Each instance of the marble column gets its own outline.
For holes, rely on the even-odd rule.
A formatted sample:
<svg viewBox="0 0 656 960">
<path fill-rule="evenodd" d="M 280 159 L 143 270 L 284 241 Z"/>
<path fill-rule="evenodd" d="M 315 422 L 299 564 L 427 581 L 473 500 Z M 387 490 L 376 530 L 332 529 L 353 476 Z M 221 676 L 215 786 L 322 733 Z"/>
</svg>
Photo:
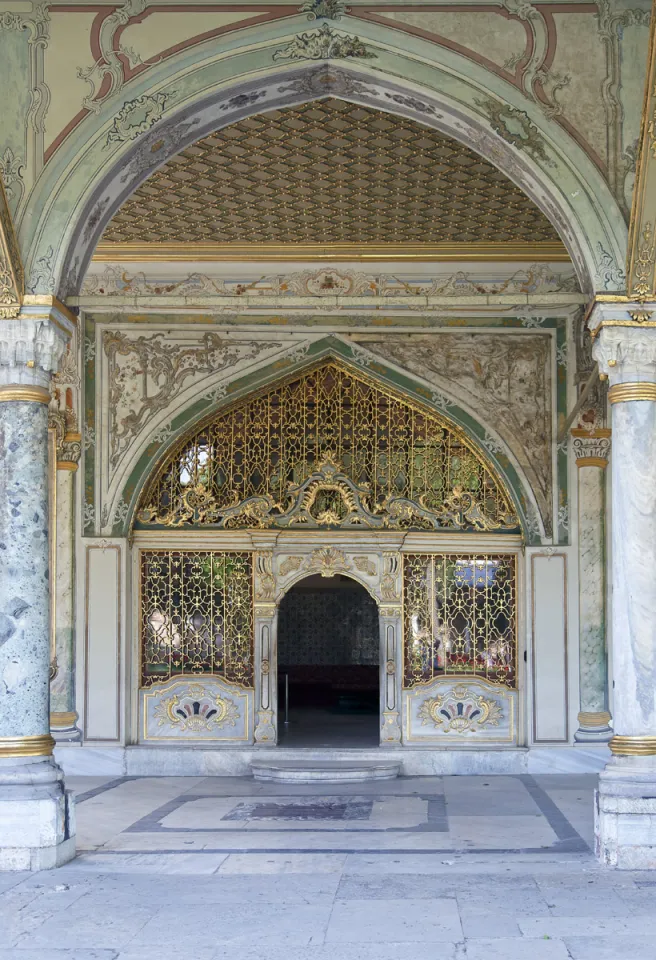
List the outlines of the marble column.
<svg viewBox="0 0 656 960">
<path fill-rule="evenodd" d="M 81 444 L 80 434 L 70 432 L 65 434 L 57 449 L 55 506 L 56 518 L 50 529 L 56 531 L 56 566 L 53 580 L 55 625 L 55 659 L 50 689 L 50 724 L 52 736 L 57 743 L 73 743 L 81 741 L 81 732 L 77 727 L 78 714 L 75 708 L 75 622 L 74 609 L 75 541 L 74 500 L 75 476 L 80 458 Z"/>
<path fill-rule="evenodd" d="M 596 808 L 596 844 L 599 857 L 606 864 L 625 869 L 656 869 L 656 325 L 650 327 L 649 314 L 637 304 L 596 305 L 588 324 L 595 338 L 593 353 L 603 376 L 608 376 L 613 435 L 611 532 L 612 624 L 612 658 L 614 685 L 614 736 L 610 742 L 612 757 L 600 777 Z"/>
<path fill-rule="evenodd" d="M 608 742 L 614 733 L 610 726 L 611 717 L 608 710 L 607 671 L 607 654 L 605 630 L 606 608 L 605 541 L 605 473 L 610 445 L 610 429 L 600 428 L 590 431 L 578 428 L 571 431 L 578 476 L 578 544 L 579 566 L 579 684 L 580 694 L 578 720 L 579 726 L 574 736 L 576 743 Z"/>
<path fill-rule="evenodd" d="M 64 787 L 63 774 L 52 758 L 54 742 L 50 733 L 49 712 L 50 632 L 48 517 L 48 412 L 50 375 L 56 370 L 73 322 L 64 309 L 38 308 L 17 318 L 3 321 L 0 336 L 0 870 L 32 870 L 53 867 L 71 858 L 75 852 L 74 804 Z"/>
</svg>

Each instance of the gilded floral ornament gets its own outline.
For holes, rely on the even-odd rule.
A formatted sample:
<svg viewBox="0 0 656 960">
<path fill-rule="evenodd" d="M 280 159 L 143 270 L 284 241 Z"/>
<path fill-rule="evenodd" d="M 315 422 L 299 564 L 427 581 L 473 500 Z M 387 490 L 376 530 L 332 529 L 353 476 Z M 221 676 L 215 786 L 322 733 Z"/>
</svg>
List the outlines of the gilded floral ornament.
<svg viewBox="0 0 656 960">
<path fill-rule="evenodd" d="M 463 684 L 459 684 L 448 693 L 426 699 L 419 708 L 418 716 L 424 726 L 430 724 L 443 733 L 474 733 L 484 726 L 498 726 L 503 717 L 501 705 L 496 701 L 475 693 Z"/>
<path fill-rule="evenodd" d="M 331 577 L 336 570 L 342 570 L 349 569 L 351 565 L 347 559 L 344 551 L 334 547 L 327 548 L 318 548 L 313 551 L 307 566 L 308 569 L 319 573 L 324 577 Z"/>
<path fill-rule="evenodd" d="M 374 59 L 378 56 L 367 48 L 358 37 L 338 34 L 327 24 L 323 24 L 317 31 L 300 34 L 284 47 L 275 52 L 273 56 L 273 61 L 290 60 L 366 59 Z"/>
<path fill-rule="evenodd" d="M 239 709 L 233 701 L 226 697 L 209 695 L 203 685 L 196 683 L 191 683 L 185 692 L 168 697 L 155 707 L 153 715 L 160 727 L 167 723 L 179 727 L 181 731 L 197 732 L 206 731 L 225 726 L 235 726 L 239 716 Z"/>
</svg>

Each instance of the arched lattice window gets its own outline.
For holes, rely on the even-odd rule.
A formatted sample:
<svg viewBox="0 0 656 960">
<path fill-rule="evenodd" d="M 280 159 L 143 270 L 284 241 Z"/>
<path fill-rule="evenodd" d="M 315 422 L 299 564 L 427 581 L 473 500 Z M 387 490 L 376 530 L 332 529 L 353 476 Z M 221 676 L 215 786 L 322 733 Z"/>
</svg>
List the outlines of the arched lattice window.
<svg viewBox="0 0 656 960">
<path fill-rule="evenodd" d="M 136 519 L 138 527 L 305 528 L 327 527 L 517 532 L 520 526 L 511 499 L 486 460 L 459 428 L 440 416 L 332 360 L 248 398 L 214 416 L 176 444 L 144 490 Z"/>
</svg>

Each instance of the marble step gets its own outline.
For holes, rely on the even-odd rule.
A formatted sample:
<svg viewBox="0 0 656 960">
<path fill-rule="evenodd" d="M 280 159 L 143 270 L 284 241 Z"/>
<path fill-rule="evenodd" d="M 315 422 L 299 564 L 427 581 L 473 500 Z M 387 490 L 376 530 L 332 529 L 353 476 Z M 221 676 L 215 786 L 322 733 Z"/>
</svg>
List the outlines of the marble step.
<svg viewBox="0 0 656 960">
<path fill-rule="evenodd" d="M 251 763 L 250 767 L 255 780 L 288 783 L 315 783 L 319 782 L 334 783 L 355 782 L 396 779 L 401 770 L 401 762 L 382 762 L 370 761 L 352 762 L 300 760 L 296 761 L 260 761 Z"/>
</svg>

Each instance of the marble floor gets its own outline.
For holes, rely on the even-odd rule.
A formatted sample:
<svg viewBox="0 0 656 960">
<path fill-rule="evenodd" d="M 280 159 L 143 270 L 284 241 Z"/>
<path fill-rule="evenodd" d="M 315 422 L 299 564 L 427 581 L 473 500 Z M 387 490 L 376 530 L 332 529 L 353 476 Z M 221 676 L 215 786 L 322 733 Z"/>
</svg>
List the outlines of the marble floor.
<svg viewBox="0 0 656 960">
<path fill-rule="evenodd" d="M 257 783 L 247 778 L 69 778 L 77 794 L 78 858 L 53 873 L 0 875 L 0 960 L 215 960 L 231 956 L 246 960 L 550 960 L 656 960 L 656 874 L 611 872 L 599 866 L 591 855 L 593 776 L 568 775 L 410 778 L 387 782 L 313 786 Z"/>
</svg>

